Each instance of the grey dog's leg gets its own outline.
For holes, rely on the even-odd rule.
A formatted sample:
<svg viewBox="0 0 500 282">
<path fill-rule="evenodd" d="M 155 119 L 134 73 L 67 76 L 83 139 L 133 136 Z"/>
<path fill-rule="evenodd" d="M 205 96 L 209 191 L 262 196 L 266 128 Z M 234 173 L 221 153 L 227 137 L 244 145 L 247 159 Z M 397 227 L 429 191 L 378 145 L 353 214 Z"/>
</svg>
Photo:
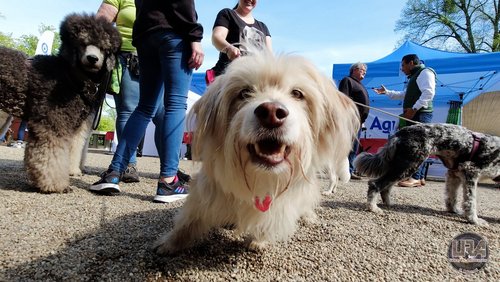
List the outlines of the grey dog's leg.
<svg viewBox="0 0 500 282">
<path fill-rule="evenodd" d="M 486 226 L 489 224 L 485 220 L 478 218 L 477 211 L 477 203 L 476 205 L 477 197 L 477 185 L 478 177 L 472 178 L 466 176 L 466 180 L 463 184 L 463 195 L 464 199 L 463 204 L 464 214 L 467 220 L 471 223 L 484 226 Z"/>
<path fill-rule="evenodd" d="M 377 179 L 373 182 L 375 187 L 377 187 L 380 192 L 383 203 L 387 206 L 390 206 L 391 204 L 390 196 L 393 185 L 399 180 L 399 176 L 397 174 L 393 174 L 389 173 Z"/>
<path fill-rule="evenodd" d="M 390 206 L 391 205 L 390 194 L 392 189 L 393 183 L 392 183 L 388 186 L 390 187 L 383 187 L 386 189 L 384 189 L 379 193 L 381 193 L 381 197 L 383 202 L 386 206 Z"/>
<path fill-rule="evenodd" d="M 373 180 L 368 182 L 367 202 L 367 209 L 370 211 L 377 213 L 383 213 L 383 211 L 378 207 L 376 202 L 377 200 L 377 195 L 379 190 Z"/>
<path fill-rule="evenodd" d="M 446 177 L 446 181 L 445 202 L 447 211 L 458 214 L 462 213 L 458 210 L 457 203 L 457 193 L 460 186 L 462 182 L 460 178 L 455 172 L 449 171 L 448 172 Z"/>
</svg>

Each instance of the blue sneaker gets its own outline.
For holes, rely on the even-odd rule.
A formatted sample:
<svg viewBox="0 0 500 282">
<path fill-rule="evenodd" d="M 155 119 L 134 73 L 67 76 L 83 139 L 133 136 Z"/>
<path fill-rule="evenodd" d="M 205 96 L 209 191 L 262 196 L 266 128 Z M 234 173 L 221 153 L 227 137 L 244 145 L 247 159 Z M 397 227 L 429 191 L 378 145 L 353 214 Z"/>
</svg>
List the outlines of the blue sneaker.
<svg viewBox="0 0 500 282">
<path fill-rule="evenodd" d="M 117 172 L 112 170 L 104 171 L 101 175 L 101 179 L 90 186 L 90 191 L 101 193 L 105 194 L 120 193 L 120 189 L 118 184 L 120 180 L 120 173 Z"/>
<path fill-rule="evenodd" d="M 173 183 L 169 184 L 162 181 L 158 181 L 157 193 L 153 201 L 159 203 L 168 203 L 183 199 L 187 197 L 188 193 L 189 186 L 186 184 L 176 176 Z"/>
</svg>

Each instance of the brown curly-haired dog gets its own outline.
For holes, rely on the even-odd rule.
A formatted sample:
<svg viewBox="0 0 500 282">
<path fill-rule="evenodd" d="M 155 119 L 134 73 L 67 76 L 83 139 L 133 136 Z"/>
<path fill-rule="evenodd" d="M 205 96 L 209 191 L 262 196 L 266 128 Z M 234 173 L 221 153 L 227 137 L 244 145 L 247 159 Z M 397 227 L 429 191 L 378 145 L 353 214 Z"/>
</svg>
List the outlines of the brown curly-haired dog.
<svg viewBox="0 0 500 282">
<path fill-rule="evenodd" d="M 28 121 L 29 135 L 24 160 L 28 175 L 34 186 L 44 193 L 65 192 L 69 190 L 69 174 L 79 173 L 79 164 L 82 149 L 88 133 L 92 116 L 99 107 L 102 97 L 97 91 L 99 86 L 103 84 L 116 62 L 116 56 L 121 44 L 120 35 L 114 27 L 103 19 L 97 19 L 92 15 L 71 14 L 65 18 L 60 27 L 61 44 L 59 54 L 54 56 L 35 56 L 32 60 L 20 52 L 0 46 L 0 109 L 12 115 Z"/>
</svg>

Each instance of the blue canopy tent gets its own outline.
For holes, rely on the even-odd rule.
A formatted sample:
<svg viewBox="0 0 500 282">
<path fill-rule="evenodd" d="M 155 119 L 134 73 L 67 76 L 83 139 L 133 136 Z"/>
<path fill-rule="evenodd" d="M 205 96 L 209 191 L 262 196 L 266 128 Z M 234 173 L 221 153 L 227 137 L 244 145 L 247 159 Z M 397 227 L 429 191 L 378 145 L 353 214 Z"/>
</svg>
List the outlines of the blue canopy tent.
<svg viewBox="0 0 500 282">
<path fill-rule="evenodd" d="M 385 95 L 378 95 L 370 89 L 384 85 L 391 90 L 404 90 L 406 82 L 406 77 L 400 70 L 401 58 L 407 54 L 417 54 L 426 66 L 433 68 L 437 74 L 436 95 L 434 99 L 435 112 L 433 122 L 445 122 L 451 101 L 460 101 L 465 105 L 484 93 L 487 88 L 489 92 L 494 87 L 500 87 L 500 52 L 472 54 L 468 53 L 455 53 L 436 50 L 419 45 L 407 40 L 403 45 L 390 54 L 378 60 L 367 63 L 367 74 L 363 82 L 369 93 L 371 106 L 399 115 L 402 111 L 401 101 L 390 100 Z M 392 133 L 396 124 L 397 118 L 376 111 L 371 109 L 370 116 L 365 124 L 367 128 L 367 138 L 385 138 Z M 333 64 L 333 79 L 338 82 L 349 73 L 350 64 Z"/>
<path fill-rule="evenodd" d="M 205 77 L 205 73 L 200 73 L 196 72 L 198 73 L 193 73 L 190 89 L 193 92 L 201 96 L 205 92 L 206 86 Z"/>
</svg>

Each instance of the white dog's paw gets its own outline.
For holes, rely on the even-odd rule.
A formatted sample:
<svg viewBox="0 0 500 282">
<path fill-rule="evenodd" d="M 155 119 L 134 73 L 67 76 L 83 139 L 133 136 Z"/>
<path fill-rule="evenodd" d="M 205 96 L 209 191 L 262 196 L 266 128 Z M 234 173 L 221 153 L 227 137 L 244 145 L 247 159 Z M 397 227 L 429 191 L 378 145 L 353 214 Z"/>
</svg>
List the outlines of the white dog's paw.
<svg viewBox="0 0 500 282">
<path fill-rule="evenodd" d="M 261 252 L 265 250 L 269 245 L 270 244 L 266 241 L 258 241 L 255 239 L 251 238 L 247 238 L 246 243 L 248 249 L 252 251 L 259 252 Z"/>
<path fill-rule="evenodd" d="M 302 219 L 304 223 L 309 225 L 316 224 L 318 221 L 318 217 L 315 212 L 311 211 L 309 212 L 308 212 L 302 216 Z"/>
<path fill-rule="evenodd" d="M 367 205 L 367 210 L 373 212 L 377 214 L 382 214 L 385 212 L 375 204 L 376 205 L 369 203 Z"/>
<path fill-rule="evenodd" d="M 322 191 L 322 195 L 329 196 L 327 195 L 332 195 L 332 193 L 333 195 L 332 190 L 328 190 L 323 192 Z"/>
<path fill-rule="evenodd" d="M 162 237 L 162 238 L 158 240 L 154 243 L 152 247 L 153 251 L 159 255 L 165 256 L 166 255 L 175 254 L 179 249 L 174 247 L 169 241 L 164 239 L 166 237 Z"/>
</svg>

